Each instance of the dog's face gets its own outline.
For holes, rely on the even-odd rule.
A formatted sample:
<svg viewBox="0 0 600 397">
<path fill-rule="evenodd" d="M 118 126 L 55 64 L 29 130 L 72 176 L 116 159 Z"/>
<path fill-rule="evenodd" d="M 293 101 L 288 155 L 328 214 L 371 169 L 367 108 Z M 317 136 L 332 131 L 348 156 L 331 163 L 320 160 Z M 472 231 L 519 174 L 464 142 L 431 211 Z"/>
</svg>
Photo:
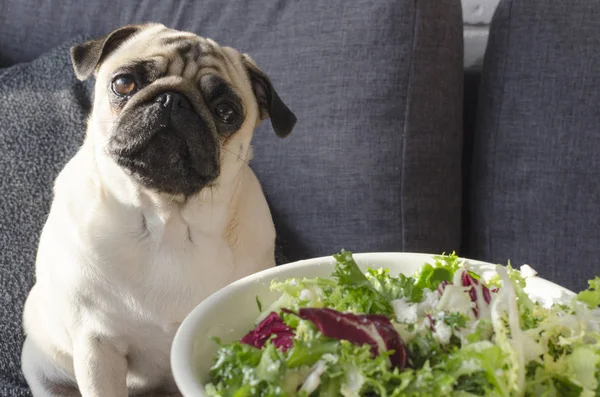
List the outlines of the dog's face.
<svg viewBox="0 0 600 397">
<path fill-rule="evenodd" d="M 261 120 L 269 117 L 276 134 L 282 138 L 290 133 L 296 122 L 295 116 L 280 99 L 267 76 L 258 68 L 250 58 L 229 47 L 221 47 L 213 41 L 190 33 L 171 30 L 159 24 L 125 26 L 100 39 L 74 46 L 70 52 L 77 77 L 83 80 L 95 72 L 96 80 L 94 107 L 90 120 L 95 144 L 102 146 L 102 151 L 144 187 L 163 193 L 188 197 L 213 184 L 223 174 L 234 173 L 248 160 L 252 133 Z"/>
</svg>

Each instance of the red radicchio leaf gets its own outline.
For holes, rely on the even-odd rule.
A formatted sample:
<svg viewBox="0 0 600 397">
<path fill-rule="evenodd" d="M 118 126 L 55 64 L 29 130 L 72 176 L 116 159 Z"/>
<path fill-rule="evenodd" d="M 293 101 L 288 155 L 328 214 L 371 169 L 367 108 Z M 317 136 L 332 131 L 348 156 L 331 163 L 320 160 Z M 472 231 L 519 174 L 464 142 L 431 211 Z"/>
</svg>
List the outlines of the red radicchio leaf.
<svg viewBox="0 0 600 397">
<path fill-rule="evenodd" d="M 258 326 L 247 334 L 241 339 L 241 343 L 250 345 L 260 349 L 264 346 L 267 341 L 272 335 L 277 335 L 272 340 L 272 342 L 276 347 L 285 352 L 288 349 L 293 346 L 293 341 L 294 333 L 292 329 L 284 323 L 283 319 L 276 312 L 271 312 L 266 318 L 262 320 Z"/>
<path fill-rule="evenodd" d="M 476 317 L 478 317 L 478 311 L 479 313 L 477 302 L 477 295 L 476 290 L 472 286 L 478 284 L 478 281 L 469 275 L 467 271 L 464 271 L 461 276 L 461 284 L 466 287 L 471 287 L 468 292 L 471 301 L 475 302 L 475 307 L 472 309 Z"/>
<path fill-rule="evenodd" d="M 430 326 L 429 327 L 432 332 L 435 332 L 436 328 L 435 329 L 435 324 L 434 320 L 430 314 L 427 314 L 426 317 L 427 317 L 430 324 Z"/>
<path fill-rule="evenodd" d="M 474 278 L 465 270 L 461 275 L 461 282 L 462 286 L 467 287 L 471 287 L 468 292 L 470 299 L 475 303 L 475 307 L 472 309 L 476 317 L 478 317 L 479 310 L 477 302 L 477 290 L 472 286 L 476 286 L 479 284 L 478 280 Z M 482 284 L 482 294 L 484 299 L 487 304 L 490 304 L 491 300 L 491 292 L 495 293 L 498 292 L 498 288 L 495 287 L 490 290 L 489 288 Z M 444 280 L 438 285 L 437 290 L 440 295 L 443 295 L 444 290 L 447 285 L 452 284 Z"/>
<path fill-rule="evenodd" d="M 485 285 L 483 286 L 482 287 L 483 295 L 484 299 L 487 304 L 490 304 L 491 300 L 491 296 L 490 291 Z"/>
<path fill-rule="evenodd" d="M 472 301 L 476 303 L 476 307 L 472 309 L 476 317 L 478 317 L 477 294 L 476 289 L 472 287 L 479 284 L 478 280 L 474 278 L 466 271 L 464 271 L 461 276 L 461 281 L 462 285 L 466 287 L 471 286 L 469 290 L 469 295 Z M 491 301 L 491 294 L 489 289 L 484 285 L 482 285 L 482 292 L 484 300 L 488 305 Z M 499 290 L 495 288 L 491 291 L 496 292 Z"/>
<path fill-rule="evenodd" d="M 337 339 L 346 340 L 357 345 L 369 344 L 371 347 L 371 353 L 375 356 L 379 354 L 380 350 L 394 350 L 394 353 L 389 357 L 392 365 L 401 369 L 407 365 L 407 351 L 405 346 L 399 335 L 387 317 L 382 315 L 357 315 L 350 313 L 342 313 L 332 309 L 325 308 L 321 309 L 315 308 L 301 308 L 297 314 L 287 309 L 282 309 L 286 312 L 298 315 L 300 318 L 311 321 L 319 330 L 325 336 Z"/>
</svg>

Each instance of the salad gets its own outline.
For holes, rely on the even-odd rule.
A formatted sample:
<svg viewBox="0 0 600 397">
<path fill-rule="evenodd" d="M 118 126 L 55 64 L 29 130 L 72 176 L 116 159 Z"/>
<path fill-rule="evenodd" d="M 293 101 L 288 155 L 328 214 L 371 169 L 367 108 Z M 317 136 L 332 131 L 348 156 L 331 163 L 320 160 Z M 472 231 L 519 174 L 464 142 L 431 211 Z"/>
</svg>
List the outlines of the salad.
<svg viewBox="0 0 600 397">
<path fill-rule="evenodd" d="M 293 279 L 272 282 L 270 289 L 281 292 L 281 297 L 264 311 L 257 297 L 259 313 L 255 326 L 239 341 L 224 343 L 215 338 L 219 346 L 204 390 L 210 396 L 235 397 L 258 396 L 270 397 L 281 396 L 454 396 L 458 397 L 477 396 L 600 396 L 600 276 L 590 281 L 588 289 L 556 303 L 533 301 L 525 291 L 526 277 L 535 277 L 535 271 L 526 265 L 517 270 L 510 266 L 497 266 L 491 277 L 476 273 L 477 268 L 453 254 L 439 256 L 424 264 L 413 276 L 393 275 L 386 269 L 368 269 L 363 273 L 355 262 L 351 252 L 343 251 L 335 255 L 336 265 L 331 278 Z"/>
</svg>

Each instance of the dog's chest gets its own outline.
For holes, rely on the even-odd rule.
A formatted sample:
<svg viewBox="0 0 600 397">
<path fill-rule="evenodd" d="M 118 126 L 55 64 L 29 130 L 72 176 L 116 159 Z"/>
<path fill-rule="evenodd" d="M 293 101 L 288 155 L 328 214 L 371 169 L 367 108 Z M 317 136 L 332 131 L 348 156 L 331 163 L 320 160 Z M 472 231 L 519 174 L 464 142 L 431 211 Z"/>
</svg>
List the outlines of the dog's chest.
<svg viewBox="0 0 600 397">
<path fill-rule="evenodd" d="M 179 322 L 203 299 L 231 281 L 236 265 L 233 251 L 223 236 L 221 222 L 205 217 L 200 213 L 195 213 L 191 219 L 187 219 L 178 212 L 165 217 L 138 213 L 120 213 L 118 224 L 98 219 L 94 226 L 95 234 L 91 241 L 93 253 L 108 281 L 96 284 L 102 291 L 94 296 L 104 297 L 106 306 L 114 317 L 131 327 L 144 327 L 150 322 L 167 331 Z"/>
<path fill-rule="evenodd" d="M 115 341 L 127 347 L 130 372 L 143 376 L 137 382 L 143 384 L 149 383 L 153 376 L 163 374 L 168 367 L 170 343 L 180 323 L 190 311 L 206 297 L 231 281 L 236 265 L 233 251 L 215 223 L 207 224 L 200 219 L 202 214 L 197 214 L 198 223 L 187 222 L 181 216 L 175 215 L 165 219 L 122 212 L 118 218 L 111 217 L 112 222 L 101 219 L 94 221 L 90 257 L 94 257 L 102 270 L 102 278 L 90 273 L 86 279 L 92 280 L 93 289 L 85 292 L 94 308 L 101 307 L 105 314 L 98 318 L 101 332 L 115 337 Z"/>
</svg>

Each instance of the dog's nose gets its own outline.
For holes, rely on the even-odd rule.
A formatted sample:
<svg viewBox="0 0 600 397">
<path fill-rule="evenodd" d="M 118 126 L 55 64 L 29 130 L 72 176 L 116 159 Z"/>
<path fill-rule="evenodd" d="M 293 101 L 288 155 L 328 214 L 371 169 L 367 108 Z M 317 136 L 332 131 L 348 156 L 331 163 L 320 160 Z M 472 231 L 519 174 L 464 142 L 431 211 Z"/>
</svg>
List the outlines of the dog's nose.
<svg viewBox="0 0 600 397">
<path fill-rule="evenodd" d="M 174 91 L 168 91 L 160 94 L 155 98 L 155 101 L 162 104 L 163 107 L 168 108 L 176 109 L 178 108 L 191 109 L 191 105 L 188 99 L 184 95 Z"/>
</svg>

